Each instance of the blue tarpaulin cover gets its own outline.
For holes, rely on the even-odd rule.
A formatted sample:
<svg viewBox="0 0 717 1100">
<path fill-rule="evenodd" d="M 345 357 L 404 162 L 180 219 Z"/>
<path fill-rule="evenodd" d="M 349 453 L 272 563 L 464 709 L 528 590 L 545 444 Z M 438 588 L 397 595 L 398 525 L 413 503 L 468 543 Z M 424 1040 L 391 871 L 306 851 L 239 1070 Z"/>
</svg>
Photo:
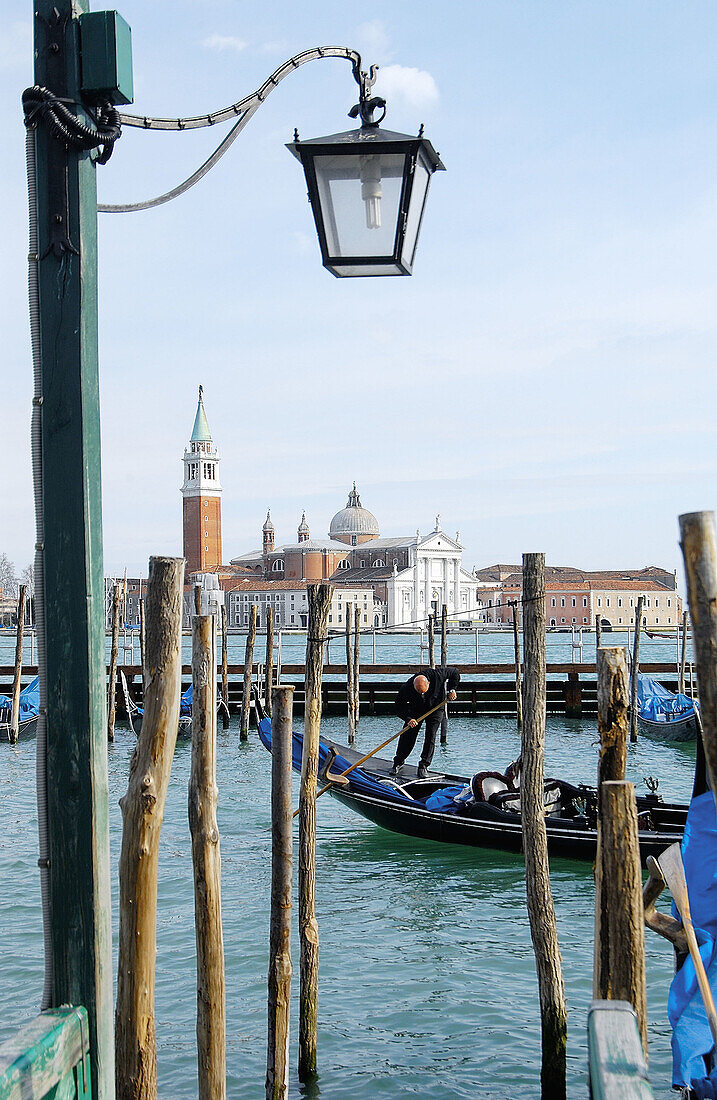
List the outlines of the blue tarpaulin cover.
<svg viewBox="0 0 717 1100">
<path fill-rule="evenodd" d="M 21 722 L 38 716 L 40 703 L 39 694 L 39 677 L 35 677 L 20 693 L 19 706 L 19 717 Z M 11 710 L 12 701 L 8 696 L 0 695 L 0 713 Z M 2 714 L 3 720 L 9 720 L 9 715 Z"/>
<path fill-rule="evenodd" d="M 681 693 L 674 694 L 649 675 L 638 673 L 638 710 L 641 717 L 654 722 L 668 721 L 672 716 L 686 717 L 694 714 L 695 706 L 691 698 Z"/>
<path fill-rule="evenodd" d="M 370 794 L 380 794 L 381 798 L 396 802 L 411 803 L 417 801 L 389 784 L 382 783 L 374 779 L 360 768 L 356 768 L 349 777 L 351 787 L 361 793 Z M 292 736 L 292 762 L 294 770 L 301 772 L 303 744 L 302 735 L 294 732 Z M 262 742 L 267 748 L 271 748 L 271 718 L 264 718 L 259 722 L 258 731 Z M 341 755 L 337 755 L 331 768 L 331 773 L 341 773 L 350 767 L 351 763 Z M 325 743 L 319 742 L 319 771 L 323 767 L 329 750 Z"/>
<path fill-rule="evenodd" d="M 717 818 L 713 793 L 708 791 L 691 800 L 682 843 L 682 850 L 692 918 L 699 947 L 713 994 L 717 999 Z M 693 961 L 688 957 L 676 974 L 671 984 L 668 1002 L 668 1017 L 673 1030 L 672 1044 L 673 1056 L 673 1085 L 680 1088 L 700 1080 L 702 1090 L 697 1096 L 710 1097 L 717 1093 L 703 1090 L 712 1087 L 704 1080 L 713 1068 L 712 1060 L 705 1061 L 714 1044 L 699 991 Z"/>
<path fill-rule="evenodd" d="M 181 695 L 180 702 L 180 717 L 191 717 L 192 713 L 193 690 L 193 686 L 191 683 L 187 690 Z M 136 707 L 136 713 L 143 717 L 144 714 L 144 709 L 140 707 Z"/>
</svg>

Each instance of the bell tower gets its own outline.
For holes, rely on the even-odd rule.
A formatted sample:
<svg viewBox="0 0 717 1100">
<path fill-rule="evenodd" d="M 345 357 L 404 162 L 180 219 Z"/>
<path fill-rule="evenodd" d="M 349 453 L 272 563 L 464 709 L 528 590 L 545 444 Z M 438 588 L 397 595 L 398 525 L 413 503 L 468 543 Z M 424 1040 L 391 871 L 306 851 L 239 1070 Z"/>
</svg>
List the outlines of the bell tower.
<svg viewBox="0 0 717 1100">
<path fill-rule="evenodd" d="M 203 403 L 203 389 L 200 385 L 197 411 L 191 437 L 184 454 L 184 482 L 181 490 L 183 499 L 183 551 L 186 562 L 186 574 L 201 571 L 211 571 L 221 566 L 222 556 L 221 533 L 221 486 L 219 480 L 219 454 L 212 439 Z"/>
</svg>

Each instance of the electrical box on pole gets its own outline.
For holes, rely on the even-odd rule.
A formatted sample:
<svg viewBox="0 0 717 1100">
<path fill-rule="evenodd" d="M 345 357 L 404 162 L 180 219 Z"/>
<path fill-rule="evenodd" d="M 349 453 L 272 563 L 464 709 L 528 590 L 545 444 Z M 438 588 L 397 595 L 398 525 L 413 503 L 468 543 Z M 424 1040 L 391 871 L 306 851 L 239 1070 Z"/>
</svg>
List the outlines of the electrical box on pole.
<svg viewBox="0 0 717 1100">
<path fill-rule="evenodd" d="M 81 93 L 86 102 L 109 102 L 114 105 L 131 103 L 133 99 L 131 28 L 117 11 L 96 11 L 82 13 L 79 18 L 81 63 Z"/>
</svg>

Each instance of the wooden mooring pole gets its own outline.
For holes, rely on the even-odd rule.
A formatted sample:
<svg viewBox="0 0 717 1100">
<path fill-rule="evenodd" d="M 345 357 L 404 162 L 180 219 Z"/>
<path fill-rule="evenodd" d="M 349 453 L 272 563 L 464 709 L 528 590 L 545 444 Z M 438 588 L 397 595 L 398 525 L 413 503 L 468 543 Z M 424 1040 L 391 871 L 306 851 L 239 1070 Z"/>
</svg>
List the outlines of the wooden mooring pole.
<svg viewBox="0 0 717 1100">
<path fill-rule="evenodd" d="M 623 647 L 606 647 L 598 650 L 597 664 L 598 729 L 600 740 L 600 749 L 597 782 L 598 808 L 598 853 L 596 859 L 596 885 L 593 986 L 595 999 L 606 999 L 609 986 L 609 972 L 610 966 L 609 942 L 610 927 L 603 918 L 610 902 L 608 882 L 598 869 L 601 865 L 600 800 L 603 782 L 624 780 L 627 753 L 629 686 L 626 651 Z"/>
<path fill-rule="evenodd" d="M 23 657 L 24 625 L 27 585 L 21 585 L 19 591 L 17 618 L 17 627 L 12 695 L 11 716 L 9 736 L 10 744 L 16 744 L 19 736 L 19 712 Z"/>
<path fill-rule="evenodd" d="M 143 696 L 145 688 L 145 640 L 146 636 L 145 617 L 145 597 L 139 599 L 140 629 L 140 662 L 142 670 L 142 676 Z"/>
<path fill-rule="evenodd" d="M 251 606 L 249 628 L 246 642 L 242 700 L 240 723 L 240 741 L 248 741 L 248 736 L 251 700 L 252 678 L 254 649 L 257 625 L 257 606 L 254 602 Z"/>
<path fill-rule="evenodd" d="M 684 609 L 682 619 L 682 629 L 681 650 L 679 670 L 678 693 L 685 694 L 685 672 L 686 664 L 687 642 L 688 614 L 687 609 Z"/>
<path fill-rule="evenodd" d="M 703 743 L 708 773 L 713 792 L 717 792 L 717 539 L 714 512 L 699 512 L 680 516 L 681 543 L 686 575 L 694 659 L 696 667 Z"/>
<path fill-rule="evenodd" d="M 326 635 L 328 616 L 334 589 L 328 584 L 310 584 L 307 589 L 309 611 L 305 667 L 304 729 L 299 809 L 299 883 L 300 998 L 298 1075 L 301 1082 L 315 1078 L 317 1068 L 318 977 L 319 973 L 319 932 L 316 917 L 316 797 L 322 703 L 323 640 Z"/>
<path fill-rule="evenodd" d="M 268 606 L 266 614 L 266 643 L 265 666 L 265 689 L 264 708 L 267 715 L 271 717 L 272 709 L 272 697 L 274 672 L 273 665 L 274 635 L 274 607 Z"/>
<path fill-rule="evenodd" d="M 567 1019 L 563 980 L 550 878 L 544 811 L 544 756 L 546 708 L 545 577 L 544 554 L 525 554 L 523 558 L 524 598 L 523 624 L 525 676 L 524 681 L 524 722 L 522 735 L 521 808 L 523 842 L 525 857 L 527 902 L 531 933 L 535 954 L 540 998 L 542 1043 L 541 1100 L 566 1100 L 566 1059 Z"/>
<path fill-rule="evenodd" d="M 444 670 L 447 665 L 447 607 L 445 602 L 442 607 L 441 624 L 441 666 Z M 441 744 L 447 744 L 448 724 L 448 713 L 446 704 L 441 712 L 440 741 Z"/>
<path fill-rule="evenodd" d="M 225 730 L 229 728 L 230 723 L 229 700 L 228 661 L 228 643 L 227 630 L 228 624 L 226 607 L 224 603 L 221 606 L 221 636 L 222 640 L 221 657 L 221 671 L 222 693 L 221 691 L 222 704 L 221 708 L 222 714 L 222 728 Z"/>
<path fill-rule="evenodd" d="M 517 602 L 513 602 L 512 609 L 514 648 L 515 675 L 516 695 L 516 708 L 517 728 L 522 730 L 523 722 L 523 708 L 521 674 L 521 660 L 518 617 L 518 609 Z"/>
<path fill-rule="evenodd" d="M 596 643 L 596 651 L 601 647 L 602 643 L 602 627 L 601 618 L 600 614 L 596 614 L 595 617 Z"/>
<path fill-rule="evenodd" d="M 197 585 L 195 585 L 193 590 L 194 600 L 194 615 L 201 615 L 201 587 L 198 583 Z"/>
<path fill-rule="evenodd" d="M 121 604 L 121 586 L 115 582 L 113 588 L 110 660 L 108 682 L 107 738 L 109 742 L 114 742 L 114 737 L 116 710 L 116 694 L 119 628 Z"/>
<path fill-rule="evenodd" d="M 428 662 L 430 668 L 435 668 L 435 623 L 434 616 L 431 612 L 428 616 Z"/>
<path fill-rule="evenodd" d="M 600 840 L 596 865 L 596 903 L 601 905 L 600 922 L 601 942 L 595 944 L 595 952 L 602 954 L 606 945 L 607 967 L 600 966 L 601 985 L 595 990 L 595 998 L 630 1001 L 636 1012 L 644 1051 L 647 1058 L 647 1024 L 643 892 L 638 836 L 637 809 L 633 783 L 611 780 L 603 783 L 600 795 Z"/>
<path fill-rule="evenodd" d="M 354 665 L 353 674 L 353 714 L 354 738 L 358 732 L 360 721 L 360 609 L 358 601 L 354 608 L 354 644 L 353 661 Z"/>
<path fill-rule="evenodd" d="M 199 1100 L 223 1100 L 226 1096 L 226 1060 L 225 979 L 221 905 L 221 865 L 220 842 L 217 822 L 216 741 L 217 706 L 216 691 L 216 621 L 214 615 L 197 616 L 193 620 L 192 682 L 193 686 L 192 715 L 192 749 L 188 801 L 188 810 L 194 874 L 195 926 L 197 961 L 197 1012 L 198 1092 Z"/>
<path fill-rule="evenodd" d="M 348 603 L 344 607 L 345 615 L 346 672 L 347 680 L 347 706 L 348 728 L 348 744 L 354 744 L 355 736 L 354 681 L 355 672 L 352 635 L 353 619 L 352 605 Z"/>
<path fill-rule="evenodd" d="M 156 940 L 157 871 L 160 833 L 178 727 L 182 661 L 181 654 L 182 603 L 184 559 L 150 558 L 147 592 L 147 689 L 144 701 L 144 718 L 131 762 L 127 792 L 121 800 L 123 831 L 119 867 L 119 951 L 115 1030 L 116 1100 L 155 1100 L 157 1093 L 157 1074 L 154 1005 Z"/>
<path fill-rule="evenodd" d="M 633 647 L 631 674 L 631 690 L 630 723 L 629 727 L 630 735 L 630 742 L 635 743 L 638 739 L 638 685 L 639 665 L 640 643 L 642 623 L 642 614 L 644 602 L 644 597 L 640 596 L 637 601 L 635 616 L 635 629 Z"/>
<path fill-rule="evenodd" d="M 278 686 L 274 696 L 274 712 L 272 716 L 272 850 L 270 935 L 268 979 L 268 1024 L 266 1100 L 285 1100 L 288 1096 L 289 1064 L 288 1054 L 292 967 L 291 960 L 291 930 L 293 843 L 292 810 L 292 741 L 293 685 Z"/>
</svg>

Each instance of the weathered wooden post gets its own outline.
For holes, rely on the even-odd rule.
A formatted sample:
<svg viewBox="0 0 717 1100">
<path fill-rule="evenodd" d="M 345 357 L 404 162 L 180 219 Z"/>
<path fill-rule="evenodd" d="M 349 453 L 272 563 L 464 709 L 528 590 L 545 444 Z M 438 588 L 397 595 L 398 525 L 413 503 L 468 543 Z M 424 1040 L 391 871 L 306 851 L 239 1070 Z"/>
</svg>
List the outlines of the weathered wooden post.
<svg viewBox="0 0 717 1100">
<path fill-rule="evenodd" d="M 288 1093 L 289 1062 L 288 1055 L 292 966 L 291 953 L 292 869 L 293 853 L 292 802 L 292 743 L 293 685 L 277 686 L 274 697 L 274 713 L 272 717 L 272 866 L 270 934 L 268 980 L 268 1028 L 266 1094 L 267 1100 L 286 1100 Z"/>
<path fill-rule="evenodd" d="M 146 637 L 145 616 L 145 598 L 141 598 L 139 601 L 140 625 L 140 659 L 142 674 L 143 695 L 144 695 L 145 679 L 145 641 Z"/>
<path fill-rule="evenodd" d="M 248 735 L 250 712 L 254 647 L 256 636 L 257 612 L 257 606 L 254 602 L 251 607 L 249 626 L 246 643 L 244 669 L 242 702 L 240 722 L 240 740 L 247 741 Z"/>
<path fill-rule="evenodd" d="M 218 795 L 216 779 L 216 726 L 217 710 L 216 687 L 216 621 L 213 615 L 199 616 L 193 619 L 192 686 L 192 752 L 188 802 L 194 877 L 196 950 L 197 954 L 197 1035 L 199 1100 L 224 1100 L 226 1093 L 226 1044 L 224 955 L 221 910 L 221 854 L 216 812 Z"/>
<path fill-rule="evenodd" d="M 265 698 L 264 705 L 267 715 L 271 716 L 272 702 L 273 678 L 274 620 L 274 610 L 272 606 L 267 607 L 266 630 L 266 646 L 265 669 Z"/>
<path fill-rule="evenodd" d="M 17 618 L 18 618 L 17 626 L 12 699 L 10 728 L 9 735 L 11 744 L 16 744 L 19 736 L 19 710 L 23 657 L 24 624 L 27 586 L 21 584 L 19 592 Z"/>
<path fill-rule="evenodd" d="M 634 743 L 638 741 L 638 727 L 637 723 L 638 707 L 638 683 L 640 643 L 644 597 L 640 596 L 637 601 L 635 617 L 635 629 L 632 660 L 631 677 L 630 735 L 630 741 Z"/>
<path fill-rule="evenodd" d="M 602 629 L 601 618 L 600 614 L 596 614 L 595 617 L 596 643 L 596 651 L 601 647 L 602 643 Z"/>
<path fill-rule="evenodd" d="M 609 950 L 609 926 L 603 918 L 609 904 L 609 883 L 597 870 L 601 863 L 601 836 L 600 811 L 602 786 L 605 781 L 624 781 L 627 752 L 629 687 L 626 651 L 623 647 L 604 647 L 597 651 L 597 694 L 600 747 L 597 782 L 598 808 L 598 852 L 596 861 L 595 941 L 594 954 L 594 995 L 596 999 L 606 999 L 609 980 L 610 957 Z"/>
<path fill-rule="evenodd" d="M 230 724 L 229 703 L 228 674 L 227 614 L 225 604 L 222 602 L 221 611 L 221 632 L 222 640 L 221 663 L 222 691 L 222 725 L 224 730 L 228 729 Z"/>
<path fill-rule="evenodd" d="M 513 602 L 512 609 L 513 632 L 514 642 L 515 678 L 516 690 L 517 728 L 522 730 L 523 722 L 523 707 L 521 677 L 521 661 L 517 602 Z"/>
<path fill-rule="evenodd" d="M 299 811 L 299 925 L 300 947 L 300 1008 L 298 1074 L 302 1082 L 316 1076 L 317 1058 L 318 983 L 319 965 L 319 935 L 315 909 L 316 831 L 316 796 L 322 699 L 323 644 L 333 592 L 332 586 L 325 584 L 311 584 L 307 590 L 309 608 L 305 671 L 304 729 Z"/>
<path fill-rule="evenodd" d="M 353 657 L 354 661 L 353 680 L 353 690 L 354 698 L 353 702 L 354 730 L 354 737 L 358 732 L 360 721 L 360 608 L 357 601 L 354 608 L 354 644 Z"/>
<path fill-rule="evenodd" d="M 193 589 L 194 601 L 194 615 L 201 615 L 201 585 L 195 584 Z"/>
<path fill-rule="evenodd" d="M 708 773 L 713 791 L 717 792 L 717 541 L 713 511 L 680 515 L 681 544 L 685 566 L 694 657 L 696 668 L 703 742 Z"/>
<path fill-rule="evenodd" d="M 600 841 L 596 866 L 596 903 L 601 905 L 600 921 L 601 938 L 607 939 L 607 967 L 600 966 L 600 985 L 595 991 L 595 998 L 630 1001 L 636 1011 L 644 1050 L 647 1057 L 647 1024 L 643 892 L 638 836 L 637 809 L 633 783 L 610 780 L 602 784 L 600 795 Z M 595 944 L 596 953 L 602 950 L 602 944 Z"/>
<path fill-rule="evenodd" d="M 160 833 L 178 726 L 182 663 L 181 656 L 182 603 L 184 559 L 150 558 L 147 592 L 147 685 L 142 726 L 131 762 L 127 793 L 121 800 L 123 832 L 119 866 L 120 899 L 118 976 L 116 1014 L 116 1067 L 118 1100 L 156 1100 L 157 1076 L 154 1005 L 156 942 L 157 869 Z"/>
<path fill-rule="evenodd" d="M 538 978 L 541 1011 L 542 1039 L 541 1100 L 566 1100 L 566 1055 L 567 1021 L 562 970 L 550 879 L 544 811 L 544 754 L 546 710 L 545 583 L 544 554 L 524 554 L 523 559 L 524 599 L 523 621 L 524 655 L 524 722 L 522 734 L 521 813 L 526 872 L 527 903 Z"/>
<path fill-rule="evenodd" d="M 435 668 L 435 625 L 434 616 L 431 612 L 428 616 L 428 660 L 430 668 Z"/>
<path fill-rule="evenodd" d="M 345 614 L 346 669 L 347 683 L 347 706 L 348 728 L 348 744 L 354 744 L 355 736 L 354 683 L 355 668 L 354 661 L 352 636 L 353 614 L 351 604 L 346 603 L 344 610 Z"/>
<path fill-rule="evenodd" d="M 114 735 L 116 708 L 116 693 L 119 627 L 121 604 L 121 587 L 118 583 L 113 585 L 110 661 L 108 683 L 107 737 L 109 743 L 114 741 Z"/>
<path fill-rule="evenodd" d="M 685 689 L 685 673 L 686 663 L 687 641 L 688 615 L 688 611 L 684 609 L 682 619 L 682 632 L 681 651 L 679 671 L 678 692 L 684 695 Z"/>
<path fill-rule="evenodd" d="M 447 665 L 447 607 L 445 602 L 442 607 L 441 624 L 441 667 L 445 669 Z M 448 713 L 446 705 L 441 713 L 440 740 L 440 744 L 447 744 L 448 722 Z"/>
</svg>

